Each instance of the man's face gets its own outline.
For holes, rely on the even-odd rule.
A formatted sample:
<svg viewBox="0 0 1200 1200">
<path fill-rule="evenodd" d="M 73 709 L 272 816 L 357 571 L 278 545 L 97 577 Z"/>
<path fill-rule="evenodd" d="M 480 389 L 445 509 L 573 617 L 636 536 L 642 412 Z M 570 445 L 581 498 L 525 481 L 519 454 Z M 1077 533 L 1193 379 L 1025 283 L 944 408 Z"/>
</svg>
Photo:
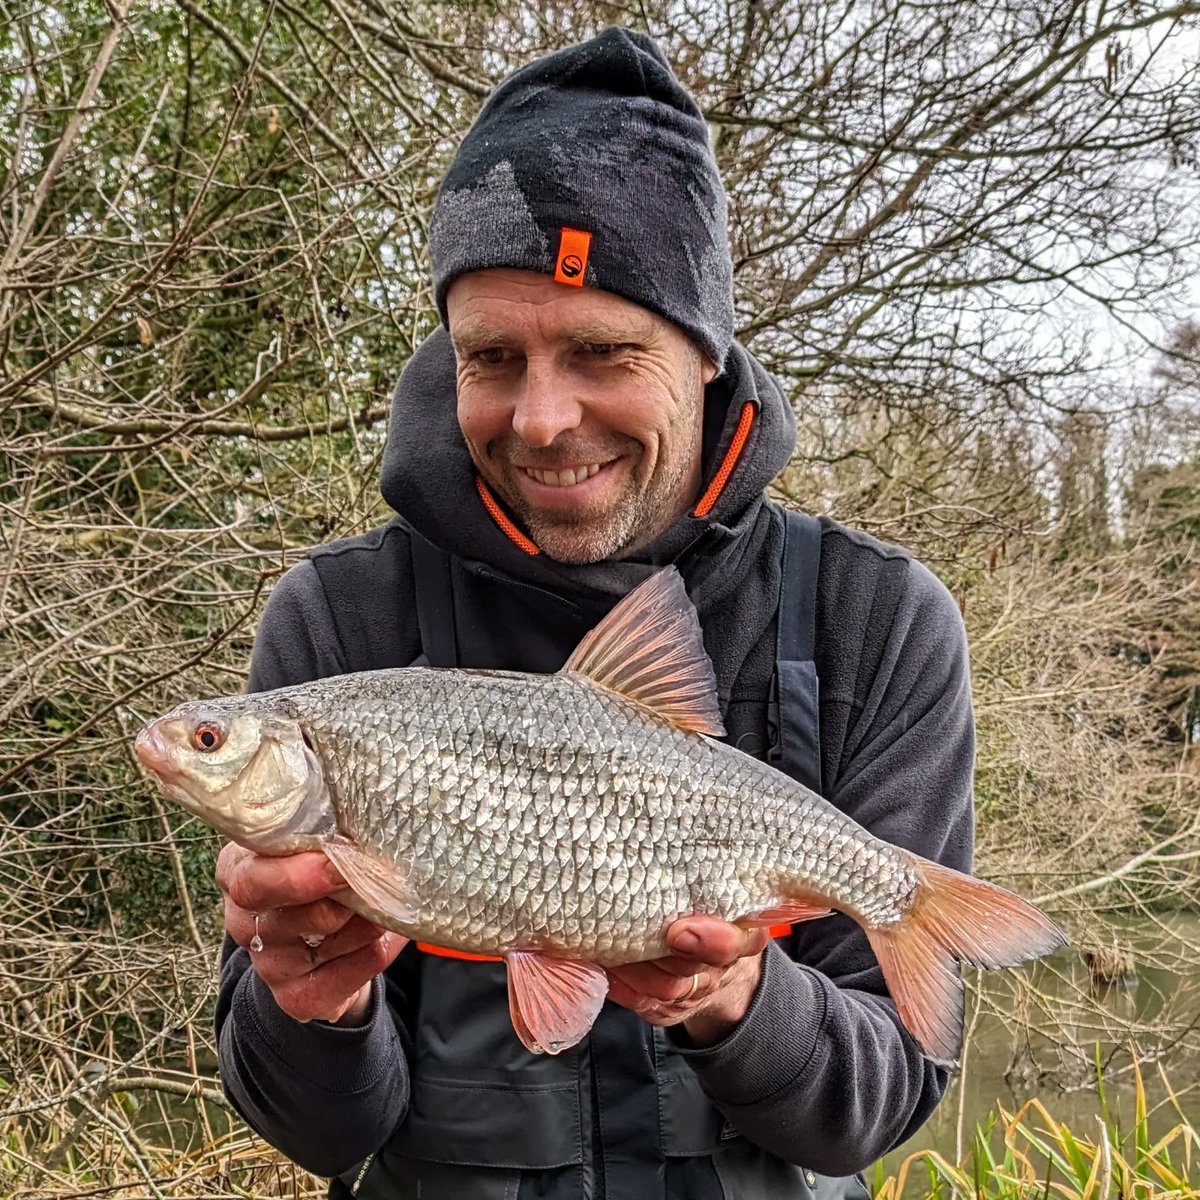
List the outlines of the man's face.
<svg viewBox="0 0 1200 1200">
<path fill-rule="evenodd" d="M 703 390 L 717 370 L 681 330 L 657 315 L 611 293 L 563 286 L 545 276 L 518 270 L 498 269 L 470 273 L 455 280 L 447 296 L 449 327 L 457 358 L 457 417 L 473 459 L 484 480 L 505 500 L 546 554 L 562 562 L 584 563 L 627 554 L 651 542 L 691 505 L 700 483 Z"/>
</svg>

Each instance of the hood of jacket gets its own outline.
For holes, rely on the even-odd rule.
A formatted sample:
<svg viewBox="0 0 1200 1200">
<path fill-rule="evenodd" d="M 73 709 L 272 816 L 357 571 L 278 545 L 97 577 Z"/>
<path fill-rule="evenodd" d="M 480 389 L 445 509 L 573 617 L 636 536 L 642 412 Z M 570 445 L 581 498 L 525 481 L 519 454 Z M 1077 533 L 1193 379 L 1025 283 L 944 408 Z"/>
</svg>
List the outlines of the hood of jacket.
<svg viewBox="0 0 1200 1200">
<path fill-rule="evenodd" d="M 588 610 L 604 611 L 654 571 L 672 562 L 678 565 L 699 608 L 699 591 L 710 604 L 739 581 L 738 564 L 761 539 L 754 536 L 767 485 L 786 464 L 794 447 L 795 425 L 791 408 L 774 378 L 740 345 L 733 345 L 722 371 L 706 388 L 702 497 L 712 504 L 701 516 L 689 510 L 653 542 L 628 557 L 578 565 L 560 563 L 536 552 L 526 538 L 508 533 L 487 506 L 457 420 L 455 359 L 448 333 L 441 326 L 418 347 L 402 373 L 393 404 L 381 475 L 381 491 L 386 501 L 416 532 L 473 568 L 544 587 Z"/>
</svg>

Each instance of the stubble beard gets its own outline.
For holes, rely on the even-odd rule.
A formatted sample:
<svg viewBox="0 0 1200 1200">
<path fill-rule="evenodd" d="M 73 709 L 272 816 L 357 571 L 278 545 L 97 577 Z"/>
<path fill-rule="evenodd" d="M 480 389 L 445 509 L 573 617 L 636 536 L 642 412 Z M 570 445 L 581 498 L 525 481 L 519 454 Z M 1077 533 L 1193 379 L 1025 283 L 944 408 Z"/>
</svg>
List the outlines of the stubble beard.
<svg viewBox="0 0 1200 1200">
<path fill-rule="evenodd" d="M 645 484 L 637 477 L 637 467 L 644 449 L 634 438 L 602 447 L 572 447 L 561 457 L 581 461 L 605 461 L 617 455 L 630 458 L 624 489 L 613 504 L 600 510 L 580 508 L 573 511 L 547 512 L 528 503 L 518 481 L 519 469 L 501 447 L 492 446 L 493 462 L 500 462 L 502 483 L 497 481 L 498 490 L 543 553 L 553 560 L 574 566 L 619 558 L 645 546 L 668 528 L 691 504 L 693 469 L 699 454 L 699 396 L 685 420 L 696 433 L 688 446 L 679 446 L 677 455 Z"/>
<path fill-rule="evenodd" d="M 623 491 L 612 507 L 601 513 L 580 509 L 573 512 L 549 513 L 526 504 L 522 496 L 517 512 L 539 548 L 550 558 L 567 564 L 581 565 L 619 557 L 660 532 L 669 522 L 664 520 L 664 505 L 671 505 L 671 519 L 675 517 L 676 493 L 686 475 L 686 464 L 679 464 L 672 477 L 653 480 L 649 488 L 643 490 L 631 469 Z"/>
</svg>

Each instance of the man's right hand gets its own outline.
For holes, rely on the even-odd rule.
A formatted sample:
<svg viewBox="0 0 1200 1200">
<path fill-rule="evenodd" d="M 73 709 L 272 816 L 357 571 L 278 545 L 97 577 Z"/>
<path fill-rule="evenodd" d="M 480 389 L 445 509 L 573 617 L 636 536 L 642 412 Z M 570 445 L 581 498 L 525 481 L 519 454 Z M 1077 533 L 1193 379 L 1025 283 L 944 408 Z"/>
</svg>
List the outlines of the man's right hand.
<svg viewBox="0 0 1200 1200">
<path fill-rule="evenodd" d="M 346 889 L 347 883 L 324 853 L 309 852 L 283 857 L 265 857 L 230 842 L 220 850 L 215 876 L 224 896 L 224 926 L 237 944 L 248 949 L 257 932 L 264 948 L 250 953 L 251 964 L 270 989 L 279 1008 L 298 1022 L 319 1019 L 347 1026 L 362 1024 L 368 1013 L 372 979 L 387 968 L 409 940 L 379 927 L 329 897 Z"/>
</svg>

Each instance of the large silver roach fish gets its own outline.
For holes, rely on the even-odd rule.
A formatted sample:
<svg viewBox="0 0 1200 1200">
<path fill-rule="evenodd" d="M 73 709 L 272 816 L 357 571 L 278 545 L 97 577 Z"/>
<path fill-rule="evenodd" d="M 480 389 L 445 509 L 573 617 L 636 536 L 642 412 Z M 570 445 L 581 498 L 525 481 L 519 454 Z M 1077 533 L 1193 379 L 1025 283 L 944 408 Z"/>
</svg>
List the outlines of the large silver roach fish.
<svg viewBox="0 0 1200 1200">
<path fill-rule="evenodd" d="M 586 1037 L 607 994 L 605 967 L 666 955 L 665 930 L 679 916 L 708 913 L 747 927 L 820 918 L 836 908 L 862 925 L 902 1020 L 929 1057 L 952 1062 L 962 1046 L 962 989 L 956 960 L 987 968 L 1013 965 L 1053 950 L 1066 940 L 1055 925 L 1021 898 L 879 840 L 822 798 L 775 769 L 723 743 L 713 672 L 681 577 L 670 567 L 634 590 L 586 637 L 557 674 L 406 668 L 351 674 L 258 694 L 186 703 L 146 725 L 136 739 L 136 754 L 164 792 L 226 836 L 262 855 L 324 850 L 350 885 L 342 902 L 382 926 L 443 947 L 505 958 L 514 1030 L 531 1051 L 558 1053 Z"/>
</svg>

